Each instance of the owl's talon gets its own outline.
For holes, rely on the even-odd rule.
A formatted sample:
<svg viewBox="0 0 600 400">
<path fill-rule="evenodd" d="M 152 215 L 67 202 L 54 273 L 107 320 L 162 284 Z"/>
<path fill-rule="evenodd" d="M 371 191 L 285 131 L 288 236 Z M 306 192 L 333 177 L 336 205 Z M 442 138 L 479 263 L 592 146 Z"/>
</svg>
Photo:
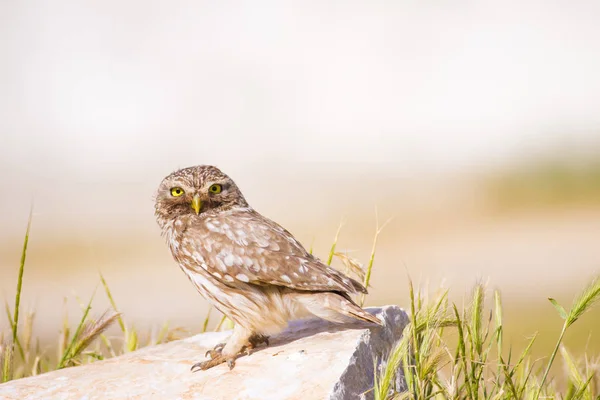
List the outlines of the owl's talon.
<svg viewBox="0 0 600 400">
<path fill-rule="evenodd" d="M 211 359 L 213 359 L 220 355 L 221 355 L 222 351 L 225 346 L 225 343 L 218 343 L 213 349 L 209 350 L 205 353 L 205 357 L 209 357 L 209 355 Z"/>
<path fill-rule="evenodd" d="M 216 356 L 216 357 L 206 361 L 199 362 L 195 364 L 191 367 L 191 372 L 195 372 L 198 370 L 207 370 L 211 368 L 226 362 L 230 370 L 234 368 L 235 364 L 235 357 L 226 358 L 221 355 Z"/>
<path fill-rule="evenodd" d="M 209 350 L 205 353 L 205 357 L 210 357 L 210 359 L 214 359 L 219 356 L 221 355 L 221 351 L 213 350 Z"/>
<path fill-rule="evenodd" d="M 226 361 L 229 368 L 231 371 L 234 368 L 235 364 L 235 358 L 228 358 L 230 359 L 226 359 L 228 360 Z"/>
</svg>

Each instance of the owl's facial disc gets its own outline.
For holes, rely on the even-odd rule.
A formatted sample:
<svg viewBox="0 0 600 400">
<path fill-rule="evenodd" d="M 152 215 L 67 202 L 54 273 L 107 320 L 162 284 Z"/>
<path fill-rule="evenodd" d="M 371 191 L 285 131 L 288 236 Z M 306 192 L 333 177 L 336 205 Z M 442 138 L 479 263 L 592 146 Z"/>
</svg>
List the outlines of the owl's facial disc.
<svg viewBox="0 0 600 400">
<path fill-rule="evenodd" d="M 248 207 L 246 200 L 232 179 L 215 167 L 207 165 L 199 165 L 178 170 L 163 179 L 158 191 L 155 202 L 155 211 L 160 220 L 164 222 L 171 219 L 183 216 L 202 216 L 206 213 L 216 213 L 228 210 L 234 207 Z"/>
</svg>

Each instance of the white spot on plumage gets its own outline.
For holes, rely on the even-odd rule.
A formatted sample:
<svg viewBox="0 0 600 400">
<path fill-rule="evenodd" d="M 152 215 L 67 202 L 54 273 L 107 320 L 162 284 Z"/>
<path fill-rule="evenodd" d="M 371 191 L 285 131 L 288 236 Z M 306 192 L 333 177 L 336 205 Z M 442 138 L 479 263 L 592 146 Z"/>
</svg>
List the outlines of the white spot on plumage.
<svg viewBox="0 0 600 400">
<path fill-rule="evenodd" d="M 213 274 L 212 275 L 218 278 L 222 278 L 222 275 L 219 273 L 215 271 L 211 273 Z"/>
<path fill-rule="evenodd" d="M 197 262 L 202 263 L 204 262 L 204 258 L 196 251 L 195 252 L 194 250 L 193 255 L 194 258 Z"/>
<path fill-rule="evenodd" d="M 238 243 L 237 238 L 234 233 L 234 232 L 230 230 L 226 230 L 228 231 L 225 231 L 225 235 L 232 241 Z"/>
<path fill-rule="evenodd" d="M 208 220 L 205 224 L 206 227 L 211 231 L 216 233 L 220 233 L 221 231 L 220 229 L 215 226 L 212 222 L 208 222 Z"/>
<path fill-rule="evenodd" d="M 281 279 L 286 282 L 288 283 L 292 283 L 292 281 L 289 276 L 288 276 L 284 274 L 282 276 L 281 274 Z"/>
<path fill-rule="evenodd" d="M 237 274 L 236 277 L 237 279 L 243 282 L 249 282 L 249 278 L 245 274 L 239 273 L 241 274 Z"/>
<path fill-rule="evenodd" d="M 260 251 L 264 251 L 265 250 L 261 248 L 269 247 L 270 243 L 268 239 L 263 237 L 259 237 L 261 236 L 255 238 L 255 243 L 256 241 L 257 245 L 261 247 Z"/>
<path fill-rule="evenodd" d="M 215 263 L 216 263 L 218 268 L 224 272 L 226 272 L 228 271 L 227 267 L 223 262 L 220 257 L 216 257 L 215 259 Z"/>
<path fill-rule="evenodd" d="M 228 254 L 223 258 L 223 262 L 224 262 L 226 266 L 231 267 L 233 266 L 234 262 L 234 257 L 232 254 Z"/>
<path fill-rule="evenodd" d="M 231 276 L 227 274 L 225 274 L 224 277 L 225 280 L 229 282 L 233 282 L 234 280 L 235 279 Z"/>
</svg>

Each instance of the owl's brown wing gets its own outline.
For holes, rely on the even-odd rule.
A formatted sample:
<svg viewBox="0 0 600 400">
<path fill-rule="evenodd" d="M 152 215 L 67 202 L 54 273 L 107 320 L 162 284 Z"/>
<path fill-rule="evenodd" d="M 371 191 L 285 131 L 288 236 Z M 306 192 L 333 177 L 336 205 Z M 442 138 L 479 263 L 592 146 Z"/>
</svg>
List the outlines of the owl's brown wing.
<svg viewBox="0 0 600 400">
<path fill-rule="evenodd" d="M 274 285 L 309 291 L 338 291 L 350 293 L 368 293 L 361 283 L 326 265 L 307 252 L 301 244 L 286 230 L 279 225 L 252 210 L 230 210 L 213 217 L 209 216 L 196 220 L 184 233 L 182 250 L 189 254 L 197 265 L 186 265 L 189 269 L 203 268 L 229 286 L 237 287 L 247 283 L 259 285 Z"/>
</svg>

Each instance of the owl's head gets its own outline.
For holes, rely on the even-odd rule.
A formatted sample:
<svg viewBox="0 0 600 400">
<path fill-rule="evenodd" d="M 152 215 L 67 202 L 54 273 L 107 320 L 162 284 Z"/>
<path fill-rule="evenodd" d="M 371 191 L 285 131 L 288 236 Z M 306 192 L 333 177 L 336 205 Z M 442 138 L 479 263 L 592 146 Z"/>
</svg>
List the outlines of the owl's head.
<svg viewBox="0 0 600 400">
<path fill-rule="evenodd" d="M 232 179 L 217 168 L 209 165 L 199 165 L 178 170 L 165 177 L 161 183 L 156 194 L 155 211 L 157 217 L 167 220 L 184 215 L 200 215 L 204 213 L 223 211 L 236 207 L 248 207 L 248 204 L 237 186 Z"/>
</svg>

